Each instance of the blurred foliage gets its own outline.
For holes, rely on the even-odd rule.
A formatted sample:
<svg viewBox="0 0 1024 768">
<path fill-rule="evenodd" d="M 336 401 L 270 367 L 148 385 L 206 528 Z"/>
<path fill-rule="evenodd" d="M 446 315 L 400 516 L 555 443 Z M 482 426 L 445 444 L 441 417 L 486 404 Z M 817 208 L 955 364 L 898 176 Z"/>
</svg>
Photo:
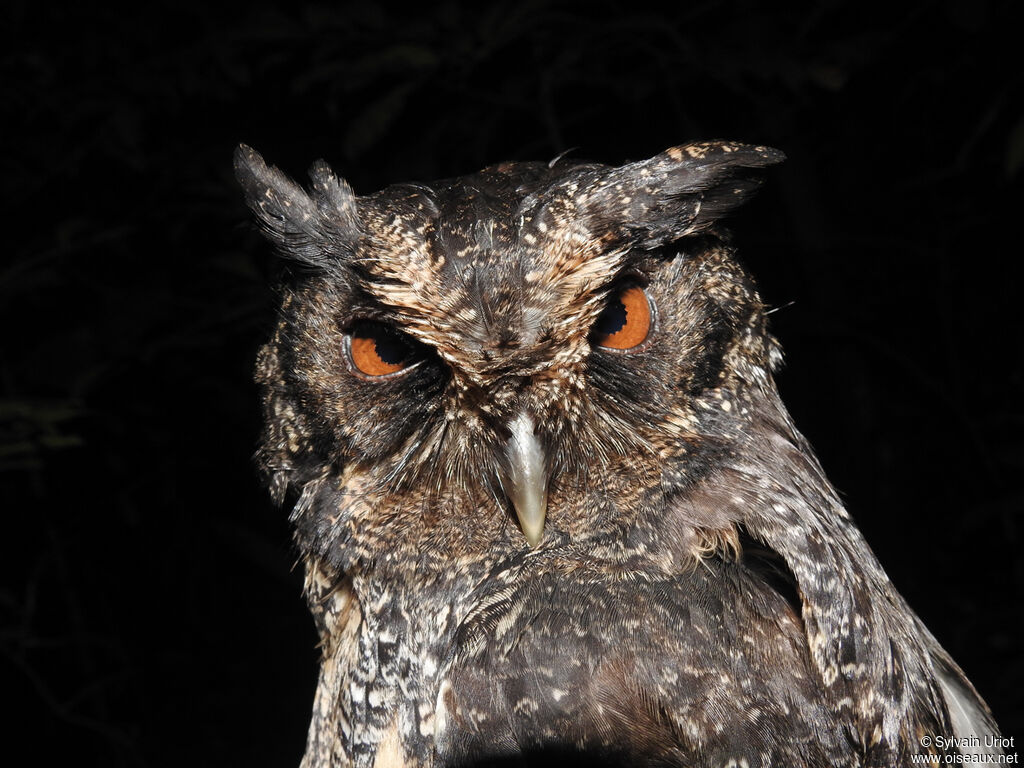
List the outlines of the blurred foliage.
<svg viewBox="0 0 1024 768">
<path fill-rule="evenodd" d="M 67 422 L 81 415 L 81 408 L 71 401 L 35 402 L 24 400 L 0 401 L 0 473 L 5 471 L 37 469 L 41 467 L 43 454 L 48 451 L 78 447 L 82 445 L 81 437 L 65 428 Z"/>
<path fill-rule="evenodd" d="M 8 150 L 0 159 L 8 238 L 0 275 L 0 463 L 7 526 L 0 568 L 0 689 L 20 703 L 10 731 L 52 746 L 52 759 L 119 764 L 295 764 L 301 751 L 316 667 L 315 637 L 301 601 L 284 513 L 269 507 L 249 462 L 258 429 L 258 398 L 249 374 L 257 347 L 273 322 L 276 266 L 252 229 L 229 170 L 232 147 L 244 140 L 293 175 L 323 155 L 362 193 L 392 182 L 465 173 L 498 160 L 549 158 L 567 149 L 608 163 L 644 157 L 688 139 L 722 137 L 779 145 L 791 159 L 735 224 L 745 256 L 760 279 L 791 364 L 781 378 L 784 395 L 895 581 L 987 696 L 1008 734 L 1021 731 L 1024 670 L 1019 609 L 1024 593 L 1020 532 L 1024 371 L 1016 268 L 1024 148 L 1022 71 L 1004 66 L 1020 35 L 1009 19 L 1015 3 L 921 0 L 875 8 L 850 0 L 773 4 L 744 0 L 652 5 L 618 2 L 442 2 L 409 9 L 396 3 L 68 5 L 13 1 L 0 10 L 0 69 Z"/>
</svg>

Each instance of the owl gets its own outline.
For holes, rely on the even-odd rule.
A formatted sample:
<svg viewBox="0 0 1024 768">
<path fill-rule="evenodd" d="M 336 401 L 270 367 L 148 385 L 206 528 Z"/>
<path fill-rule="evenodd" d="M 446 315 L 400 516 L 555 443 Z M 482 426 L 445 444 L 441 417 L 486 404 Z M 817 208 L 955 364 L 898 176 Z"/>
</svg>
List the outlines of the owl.
<svg viewBox="0 0 1024 768">
<path fill-rule="evenodd" d="M 691 143 L 618 167 L 568 161 L 504 163 L 450 181 L 400 184 L 360 197 L 321 160 L 310 168 L 311 187 L 301 188 L 245 145 L 236 151 L 235 170 L 253 213 L 280 255 L 297 265 L 283 294 L 278 325 L 257 359 L 266 423 L 257 457 L 275 500 L 289 499 L 308 601 L 321 637 L 322 660 L 303 766 L 627 765 L 632 766 L 904 766 L 913 760 L 998 752 L 992 714 L 964 675 L 890 583 L 780 400 L 773 377 L 782 357 L 753 280 L 741 266 L 720 220 L 759 187 L 761 173 L 784 158 L 777 149 L 726 142 Z"/>
</svg>

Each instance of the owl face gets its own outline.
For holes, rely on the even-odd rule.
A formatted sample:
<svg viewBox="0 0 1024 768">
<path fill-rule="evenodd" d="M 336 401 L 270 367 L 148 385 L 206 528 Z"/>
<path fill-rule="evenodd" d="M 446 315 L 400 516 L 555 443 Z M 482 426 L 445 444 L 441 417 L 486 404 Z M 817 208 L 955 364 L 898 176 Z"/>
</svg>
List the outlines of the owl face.
<svg viewBox="0 0 1024 768">
<path fill-rule="evenodd" d="M 744 390 L 766 380 L 775 353 L 756 290 L 713 225 L 757 187 L 756 171 L 782 159 L 770 148 L 715 143 L 682 146 L 629 166 L 507 164 L 432 185 L 398 185 L 358 199 L 322 162 L 312 166 L 313 189 L 303 191 L 245 146 L 236 154 L 236 169 L 254 212 L 281 253 L 304 267 L 285 294 L 280 325 L 262 354 L 258 373 L 266 394 L 267 428 L 260 457 L 278 494 L 295 489 L 300 540 L 324 558 L 382 561 L 488 555 L 563 542 L 620 539 L 649 521 L 675 492 L 693 482 L 742 426 Z"/>
</svg>

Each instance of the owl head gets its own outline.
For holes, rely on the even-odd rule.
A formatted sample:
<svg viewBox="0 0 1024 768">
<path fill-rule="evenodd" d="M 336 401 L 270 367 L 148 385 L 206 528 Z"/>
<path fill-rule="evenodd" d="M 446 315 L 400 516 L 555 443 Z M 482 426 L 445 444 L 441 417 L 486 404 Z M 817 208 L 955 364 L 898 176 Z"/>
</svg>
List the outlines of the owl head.
<svg viewBox="0 0 1024 768">
<path fill-rule="evenodd" d="M 755 286 L 736 260 L 718 221 L 757 189 L 759 171 L 784 159 L 778 150 L 713 141 L 686 145 L 619 167 L 568 162 L 500 164 L 469 176 L 427 184 L 401 184 L 359 197 L 321 161 L 312 165 L 308 190 L 297 185 L 245 145 L 236 151 L 235 170 L 263 230 L 282 256 L 299 265 L 285 291 L 277 330 L 261 352 L 257 376 L 265 392 L 266 429 L 258 456 L 278 500 L 292 490 L 299 542 L 306 553 L 341 570 L 358 564 L 442 566 L 454 557 L 488 557 L 577 541 L 596 553 L 625 541 L 636 547 L 675 497 L 710 470 L 743 430 L 751 391 L 772 386 L 770 372 L 778 357 Z"/>
</svg>

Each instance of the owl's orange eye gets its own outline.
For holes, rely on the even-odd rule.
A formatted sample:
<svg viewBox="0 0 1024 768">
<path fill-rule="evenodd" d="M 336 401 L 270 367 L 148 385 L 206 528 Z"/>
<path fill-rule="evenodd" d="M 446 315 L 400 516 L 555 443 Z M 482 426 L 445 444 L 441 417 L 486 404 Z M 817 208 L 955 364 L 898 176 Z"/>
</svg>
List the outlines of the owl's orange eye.
<svg viewBox="0 0 1024 768">
<path fill-rule="evenodd" d="M 368 322 L 360 322 L 350 332 L 349 352 L 352 363 L 357 370 L 366 376 L 377 377 L 385 376 L 404 370 L 415 362 L 416 358 L 414 344 L 410 339 L 380 323 Z"/>
<path fill-rule="evenodd" d="M 593 331 L 595 343 L 601 347 L 619 350 L 628 350 L 636 347 L 645 341 L 649 333 L 652 320 L 652 312 L 648 298 L 643 289 L 637 286 L 632 286 L 624 289 L 613 296 L 595 323 Z"/>
</svg>

